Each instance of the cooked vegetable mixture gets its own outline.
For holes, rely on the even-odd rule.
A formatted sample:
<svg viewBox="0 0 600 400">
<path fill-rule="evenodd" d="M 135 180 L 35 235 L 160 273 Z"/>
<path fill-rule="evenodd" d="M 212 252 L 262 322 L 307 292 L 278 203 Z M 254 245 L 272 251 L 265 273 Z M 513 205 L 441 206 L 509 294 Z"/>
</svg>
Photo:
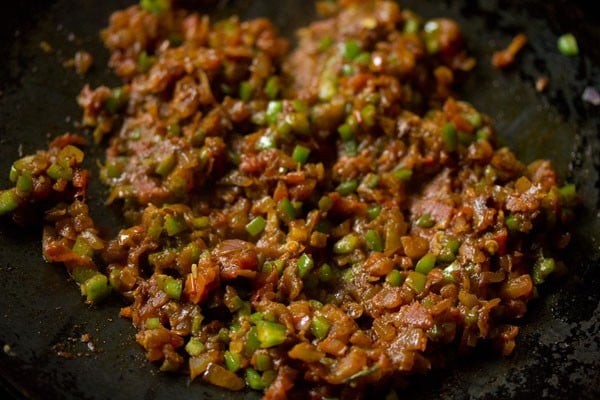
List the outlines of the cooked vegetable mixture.
<svg viewBox="0 0 600 400">
<path fill-rule="evenodd" d="M 67 134 L 53 141 L 48 149 L 15 161 L 9 176 L 16 186 L 0 192 L 0 212 L 24 223 L 38 210 L 44 210 L 43 252 L 46 260 L 64 264 L 90 304 L 117 292 L 127 303 L 120 313 L 138 328 L 136 339 L 162 371 L 183 371 L 192 378 L 232 390 L 252 389 L 264 391 L 264 399 L 305 398 L 358 398 L 375 383 L 380 388 L 400 377 L 437 367 L 450 347 L 465 350 L 485 341 L 507 356 L 514 349 L 517 325 L 538 285 L 565 267 L 554 255 L 570 242 L 564 226 L 572 219 L 578 196 L 573 185 L 560 185 L 548 160 L 522 164 L 508 148 L 499 147 L 489 118 L 453 95 L 452 87 L 476 64 L 466 51 L 458 24 L 446 18 L 425 20 L 391 1 L 328 0 L 316 4 L 324 18 L 298 31 L 298 45 L 292 52 L 268 19 L 214 21 L 207 15 L 180 10 L 167 0 L 142 0 L 140 4 L 114 13 L 101 36 L 111 53 L 110 64 L 123 83 L 120 87 L 84 87 L 78 99 L 95 141 L 108 146 L 99 177 L 111 190 L 106 202 L 121 205 L 126 224 L 114 238 L 103 237 L 100 225 L 89 216 L 85 193 L 90 174 L 83 167 L 83 137 Z"/>
</svg>

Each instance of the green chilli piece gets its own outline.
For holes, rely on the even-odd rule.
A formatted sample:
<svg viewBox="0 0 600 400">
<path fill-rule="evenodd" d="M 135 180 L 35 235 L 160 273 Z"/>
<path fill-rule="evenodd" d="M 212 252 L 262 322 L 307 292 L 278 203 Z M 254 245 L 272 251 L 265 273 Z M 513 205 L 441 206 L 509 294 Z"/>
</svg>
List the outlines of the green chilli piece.
<svg viewBox="0 0 600 400">
<path fill-rule="evenodd" d="M 16 181 L 16 186 L 17 193 L 26 195 L 26 194 L 30 193 L 33 189 L 33 180 L 29 172 L 24 172 L 24 173 L 18 176 L 17 180 Z"/>
<path fill-rule="evenodd" d="M 161 325 L 159 317 L 150 317 L 146 319 L 145 324 L 146 329 L 157 329 L 161 327 Z"/>
<path fill-rule="evenodd" d="M 181 296 L 182 292 L 183 285 L 181 280 L 168 276 L 165 281 L 163 289 L 167 296 L 175 300 L 179 300 Z"/>
<path fill-rule="evenodd" d="M 419 21 L 415 18 L 411 18 L 407 20 L 406 21 L 404 25 L 403 30 L 404 33 L 413 34 L 418 32 L 420 27 Z"/>
<path fill-rule="evenodd" d="M 371 61 L 371 53 L 364 51 L 365 52 L 361 52 L 354 60 L 355 63 L 362 65 L 369 65 Z"/>
<path fill-rule="evenodd" d="M 283 215 L 284 219 L 289 220 L 294 220 L 296 217 L 296 210 L 294 206 L 291 201 L 287 198 L 283 198 L 285 199 L 280 200 L 277 205 L 278 211 L 280 211 Z"/>
<path fill-rule="evenodd" d="M 579 54 L 579 49 L 577 41 L 574 35 L 570 33 L 567 33 L 560 36 L 557 41 L 557 46 L 560 52 L 564 55 L 571 56 L 575 56 Z"/>
<path fill-rule="evenodd" d="M 356 179 L 351 179 L 353 180 L 346 181 L 339 184 L 336 188 L 336 190 L 340 195 L 345 196 L 349 195 L 355 192 L 357 188 L 359 183 Z"/>
<path fill-rule="evenodd" d="M 394 269 L 387 274 L 385 280 L 388 284 L 394 287 L 399 287 L 403 282 L 403 276 L 399 270 Z"/>
<path fill-rule="evenodd" d="M 312 258 L 307 254 L 303 253 L 297 262 L 298 272 L 299 275 L 302 279 L 314 266 L 314 262 Z"/>
<path fill-rule="evenodd" d="M 421 273 L 425 275 L 429 273 L 434 267 L 436 262 L 436 255 L 431 253 L 427 253 L 418 261 L 415 267 L 415 271 Z"/>
<path fill-rule="evenodd" d="M 341 139 L 344 141 L 348 141 L 354 138 L 354 131 L 352 127 L 352 126 L 347 123 L 346 123 L 339 125 L 337 130 L 339 134 Z"/>
<path fill-rule="evenodd" d="M 393 176 L 397 179 L 402 182 L 408 182 L 412 177 L 413 173 L 412 169 L 407 168 L 403 168 L 393 172 Z"/>
<path fill-rule="evenodd" d="M 112 89 L 109 96 L 105 101 L 105 109 L 110 113 L 114 114 L 124 108 L 127 103 L 129 96 L 128 91 L 126 87 L 118 87 Z"/>
<path fill-rule="evenodd" d="M 273 365 L 272 360 L 269 354 L 262 352 L 257 352 L 255 358 L 255 365 L 257 370 L 260 371 L 265 371 L 271 369 L 272 369 Z"/>
<path fill-rule="evenodd" d="M 371 104 L 368 104 L 361 109 L 360 114 L 362 119 L 366 126 L 371 127 L 375 125 L 377 111 L 375 105 Z"/>
<path fill-rule="evenodd" d="M 331 325 L 327 318 L 323 316 L 319 315 L 314 315 L 311 321 L 310 330 L 313 335 L 318 339 L 322 340 L 328 335 Z"/>
<path fill-rule="evenodd" d="M 445 268 L 444 268 L 442 272 L 443 276 L 445 282 L 455 282 L 456 280 L 454 276 L 454 272 L 460 271 L 460 264 L 458 261 L 454 261 Z"/>
<path fill-rule="evenodd" d="M 271 76 L 267 81 L 264 89 L 265 93 L 270 100 L 274 100 L 278 95 L 280 91 L 281 84 L 279 78 L 276 76 Z"/>
<path fill-rule="evenodd" d="M 248 387 L 255 390 L 263 390 L 272 384 L 278 374 L 275 370 L 271 369 L 265 371 L 261 374 L 253 368 L 246 368 L 245 373 L 245 381 Z"/>
<path fill-rule="evenodd" d="M 423 228 L 431 228 L 436 225 L 434 224 L 436 223 L 429 213 L 425 213 L 417 219 L 416 223 L 418 227 Z"/>
<path fill-rule="evenodd" d="M 334 277 L 334 272 L 332 268 L 329 264 L 325 263 L 318 269 L 318 276 L 319 280 L 323 282 L 327 282 L 331 281 Z"/>
<path fill-rule="evenodd" d="M 186 230 L 187 226 L 182 216 L 176 215 L 168 215 L 164 221 L 164 228 L 168 236 L 174 236 Z"/>
<path fill-rule="evenodd" d="M 310 149 L 302 145 L 296 145 L 293 151 L 292 156 L 292 157 L 297 163 L 302 164 L 306 163 L 310 154 Z"/>
<path fill-rule="evenodd" d="M 370 189 L 373 189 L 377 187 L 380 181 L 380 177 L 378 174 L 370 173 L 363 178 L 362 182 L 364 185 Z"/>
<path fill-rule="evenodd" d="M 355 40 L 351 39 L 345 41 L 342 45 L 342 53 L 345 60 L 351 61 L 355 59 L 361 53 L 361 49 L 359 45 Z"/>
<path fill-rule="evenodd" d="M 277 119 L 279 115 L 283 110 L 283 102 L 279 100 L 273 100 L 268 103 L 267 107 L 266 114 L 267 121 L 271 124 L 277 123 Z"/>
<path fill-rule="evenodd" d="M 260 343 L 260 348 L 268 348 L 276 346 L 282 344 L 286 340 L 287 336 L 287 330 L 285 326 L 279 323 L 275 322 L 261 320 L 256 322 L 256 335 Z"/>
<path fill-rule="evenodd" d="M 64 179 L 62 180 L 71 181 L 73 178 L 73 171 L 70 167 L 61 165 L 57 163 L 53 163 L 48 167 L 47 171 L 46 171 L 49 177 L 55 180 Z"/>
<path fill-rule="evenodd" d="M 235 372 L 240 369 L 242 364 L 243 358 L 241 354 L 232 352 L 228 350 L 224 352 L 225 367 L 230 371 Z"/>
<path fill-rule="evenodd" d="M 423 274 L 419 272 L 415 271 L 409 271 L 407 276 L 405 282 L 410 288 L 418 294 L 422 293 L 425 289 L 427 277 Z"/>
<path fill-rule="evenodd" d="M 507 215 L 504 222 L 510 233 L 511 232 L 516 232 L 520 230 L 521 224 L 513 214 L 508 214 L 510 215 Z"/>
<path fill-rule="evenodd" d="M 143 51 L 139 54 L 138 59 L 138 70 L 143 73 L 148 71 L 157 60 L 158 59 L 154 56 L 150 56 L 146 51 Z"/>
<path fill-rule="evenodd" d="M 382 208 L 381 205 L 377 204 L 373 204 L 367 208 L 367 214 L 370 220 L 372 220 L 378 217 L 380 213 Z"/>
<path fill-rule="evenodd" d="M 333 248 L 333 252 L 339 255 L 346 254 L 350 253 L 356 249 L 359 243 L 359 238 L 355 234 L 351 233 L 346 235 L 340 239 L 334 244 Z"/>
<path fill-rule="evenodd" d="M 86 296 L 86 302 L 91 303 L 97 303 L 105 298 L 109 295 L 111 291 L 111 287 L 109 286 L 108 279 L 106 276 L 100 273 L 96 273 L 81 284 L 80 289 L 82 295 Z"/>
<path fill-rule="evenodd" d="M 551 273 L 555 271 L 556 267 L 556 263 L 554 259 L 550 258 L 540 257 L 534 265 L 532 272 L 532 276 L 534 284 L 538 285 L 543 283 Z"/>
<path fill-rule="evenodd" d="M 333 201 L 329 196 L 325 195 L 324 195 L 319 199 L 318 204 L 319 211 L 323 212 L 327 212 L 333 205 Z"/>
<path fill-rule="evenodd" d="M 448 151 L 455 151 L 457 147 L 458 143 L 458 135 L 455 127 L 452 123 L 448 123 L 441 127 L 441 133 L 444 144 Z"/>
<path fill-rule="evenodd" d="M 253 90 L 252 84 L 248 81 L 244 81 L 240 83 L 239 90 L 239 99 L 245 102 L 249 101 L 252 97 L 254 89 Z"/>
<path fill-rule="evenodd" d="M 93 255 L 93 249 L 89 244 L 86 239 L 85 239 L 80 235 L 78 235 L 72 247 L 72 251 L 78 255 L 84 257 L 92 257 Z"/>
<path fill-rule="evenodd" d="M 378 252 L 382 252 L 384 250 L 384 246 L 383 241 L 379 232 L 373 229 L 369 229 L 365 235 L 365 239 L 367 246 L 368 249 L 374 251 Z"/>
<path fill-rule="evenodd" d="M 155 173 L 161 176 L 162 178 L 166 178 L 174 169 L 177 162 L 177 158 L 174 152 L 171 152 L 164 157 L 158 164 L 155 169 Z"/>
<path fill-rule="evenodd" d="M 3 215 L 12 211 L 16 209 L 19 205 L 20 199 L 16 193 L 14 189 L 9 189 L 0 191 L 0 215 Z"/>
<path fill-rule="evenodd" d="M 481 114 L 477 112 L 466 114 L 462 116 L 470 123 L 470 124 L 473 128 L 477 129 L 481 127 L 482 123 L 482 118 Z"/>
<path fill-rule="evenodd" d="M 333 45 L 334 41 L 334 39 L 330 36 L 326 36 L 322 38 L 321 38 L 319 42 L 319 46 L 318 47 L 319 51 L 323 51 L 327 50 Z"/>
<path fill-rule="evenodd" d="M 188 342 L 185 347 L 186 352 L 191 356 L 194 357 L 199 355 L 204 351 L 206 347 L 199 338 L 193 337 L 188 341 Z"/>
<path fill-rule="evenodd" d="M 140 0 L 140 4 L 141 8 L 149 12 L 157 14 L 166 11 L 170 9 L 170 4 L 169 0 Z"/>
<path fill-rule="evenodd" d="M 245 228 L 248 233 L 252 236 L 255 236 L 262 232 L 265 228 L 267 223 L 265 219 L 261 216 L 256 217 L 246 224 Z"/>
</svg>

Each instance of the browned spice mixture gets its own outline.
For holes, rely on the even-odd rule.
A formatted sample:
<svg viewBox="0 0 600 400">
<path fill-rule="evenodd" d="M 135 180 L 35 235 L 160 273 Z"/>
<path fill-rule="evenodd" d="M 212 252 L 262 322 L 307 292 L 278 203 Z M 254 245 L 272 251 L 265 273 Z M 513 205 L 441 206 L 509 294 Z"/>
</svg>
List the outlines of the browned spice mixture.
<svg viewBox="0 0 600 400">
<path fill-rule="evenodd" d="M 138 328 L 137 340 L 162 371 L 182 371 L 224 388 L 264 390 L 265 399 L 358 397 L 374 383 L 382 387 L 397 377 L 434 368 L 448 348 L 469 349 L 483 340 L 510 355 L 528 302 L 550 273 L 565 267 L 552 255 L 570 241 L 563 228 L 571 218 L 577 197 L 573 185 L 560 186 L 548 160 L 522 164 L 508 148 L 498 148 L 489 118 L 452 96 L 452 84 L 475 65 L 465 50 L 459 26 L 448 18 L 425 21 L 391 1 L 341 1 L 319 3 L 326 17 L 299 31 L 299 46 L 288 54 L 288 45 L 267 19 L 212 21 L 208 16 L 170 8 L 168 2 L 144 2 L 113 14 L 101 36 L 111 52 L 110 65 L 123 80 L 122 87 L 83 88 L 78 100 L 84 111 L 84 124 L 93 128 L 95 141 L 109 143 L 100 178 L 111 189 L 108 201 L 121 203 L 127 224 L 115 238 L 103 238 L 89 216 L 84 194 L 89 174 L 81 169 L 80 138 L 69 134 L 54 140 L 49 149 L 15 162 L 11 175 L 15 187 L 0 192 L 0 214 L 11 212 L 20 222 L 34 203 L 47 205 L 43 245 L 46 259 L 65 264 L 89 302 L 97 302 L 113 291 L 129 303 L 121 312 Z"/>
</svg>

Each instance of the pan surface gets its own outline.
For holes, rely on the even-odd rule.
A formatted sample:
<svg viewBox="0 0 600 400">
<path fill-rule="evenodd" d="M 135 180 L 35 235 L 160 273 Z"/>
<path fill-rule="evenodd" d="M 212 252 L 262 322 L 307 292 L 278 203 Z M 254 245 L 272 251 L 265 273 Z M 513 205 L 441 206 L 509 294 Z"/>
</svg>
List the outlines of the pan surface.
<svg viewBox="0 0 600 400">
<path fill-rule="evenodd" d="M 449 360 L 446 369 L 415 377 L 403 397 L 421 399 L 600 398 L 600 137 L 600 108 L 582 101 L 581 95 L 588 85 L 600 90 L 600 28 L 594 23 L 600 18 L 583 2 L 506 1 L 502 0 L 461 1 L 407 0 L 401 4 L 426 17 L 449 16 L 458 20 L 479 65 L 462 90 L 461 96 L 492 117 L 502 140 L 527 162 L 540 157 L 551 159 L 562 178 L 576 184 L 583 200 L 570 246 L 563 256 L 571 272 L 560 281 L 552 282 L 541 291 L 540 298 L 531 302 L 512 356 L 502 357 L 477 348 L 468 356 Z M 134 337 L 135 332 L 129 321 L 117 317 L 121 304 L 116 298 L 96 307 L 86 306 L 62 267 L 45 264 L 41 254 L 41 227 L 23 231 L 5 219 L 0 222 L 0 353 L 0 397 L 35 399 L 259 399 L 256 392 L 231 393 L 177 376 L 159 373 L 157 367 L 147 362 Z M 8 172 L 13 159 L 46 146 L 50 138 L 67 131 L 80 132 L 75 123 L 82 117 L 74 98 L 86 81 L 93 85 L 118 83 L 106 67 L 107 55 L 100 42 L 97 32 L 106 25 L 110 12 L 133 2 L 122 0 L 21 0 L 3 5 L 3 25 L 0 29 L 0 188 L 8 187 Z M 244 18 L 267 16 L 290 38 L 294 30 L 314 18 L 313 2 L 292 0 L 264 1 L 255 0 L 227 1 L 207 1 L 211 14 L 221 16 L 237 13 Z M 502 72 L 492 67 L 489 61 L 493 51 L 505 47 L 516 33 L 525 32 L 530 40 L 514 66 Z M 117 227 L 116 214 L 102 206 L 106 193 L 99 184 L 93 184 L 90 195 L 91 208 L 106 225 Z M 79 50 L 89 51 L 95 59 L 93 69 L 83 78 L 62 64 Z M 558 35 L 572 31 L 579 40 L 580 56 L 567 58 L 555 49 Z M 546 92 L 535 91 L 535 81 L 543 75 L 550 79 Z M 92 169 L 102 157 L 101 149 L 89 149 Z"/>
</svg>

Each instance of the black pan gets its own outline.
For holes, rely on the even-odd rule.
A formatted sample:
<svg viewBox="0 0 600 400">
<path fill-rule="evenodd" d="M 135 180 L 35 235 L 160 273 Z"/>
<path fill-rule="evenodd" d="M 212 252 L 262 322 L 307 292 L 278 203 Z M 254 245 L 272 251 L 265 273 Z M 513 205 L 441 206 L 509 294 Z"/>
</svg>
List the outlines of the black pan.
<svg viewBox="0 0 600 400">
<path fill-rule="evenodd" d="M 600 90 L 600 18 L 592 2 L 505 1 L 501 0 L 452 2 L 427 0 L 407 0 L 402 3 L 426 17 L 450 16 L 458 20 L 479 63 L 474 75 L 467 82 L 462 95 L 493 117 L 502 138 L 526 162 L 542 156 L 551 159 L 562 177 L 577 184 L 584 201 L 574 232 L 572 246 L 563 255 L 571 270 L 566 277 L 544 288 L 523 321 L 515 352 L 507 358 L 477 348 L 470 356 L 449 360 L 447 368 L 412 380 L 413 384 L 399 397 L 417 399 L 504 399 L 509 398 L 600 399 L 600 225 L 599 221 L 600 157 L 600 108 L 584 102 L 580 97 L 588 85 Z M 84 306 L 75 284 L 69 281 L 63 268 L 43 263 L 39 228 L 23 231 L 4 219 L 0 224 L 0 344 L 4 351 L 0 351 L 0 398 L 55 399 L 258 399 L 257 392 L 232 393 L 190 381 L 185 377 L 162 374 L 144 359 L 143 350 L 135 343 L 133 326 L 117 316 L 121 305 L 117 299 L 97 307 Z M 66 131 L 81 131 L 74 125 L 81 117 L 74 99 L 85 81 L 94 85 L 117 82 L 105 66 L 107 55 L 97 36 L 112 10 L 132 2 L 121 0 L 21 0 L 2 5 L 0 53 L 0 187 L 8 186 L 8 170 L 15 157 L 45 146 L 50 138 Z M 223 1 L 209 1 L 212 14 L 224 16 L 235 11 L 244 17 L 269 16 L 288 35 L 315 15 L 310 1 Z M 517 32 L 526 32 L 530 42 L 513 67 L 501 72 L 489 66 L 492 50 L 504 47 Z M 86 49 L 94 55 L 95 65 L 84 79 L 61 65 L 79 49 Z M 557 35 L 569 31 L 574 32 L 582 49 L 579 57 L 565 57 L 556 50 Z M 106 225 L 117 224 L 114 214 L 101 206 L 105 195 L 103 187 L 92 186 L 91 204 Z M 547 91 L 538 94 L 533 85 L 543 74 L 550 79 Z M 87 344 L 80 339 L 86 333 L 92 337 Z M 96 149 L 91 161 L 103 155 Z"/>
</svg>

